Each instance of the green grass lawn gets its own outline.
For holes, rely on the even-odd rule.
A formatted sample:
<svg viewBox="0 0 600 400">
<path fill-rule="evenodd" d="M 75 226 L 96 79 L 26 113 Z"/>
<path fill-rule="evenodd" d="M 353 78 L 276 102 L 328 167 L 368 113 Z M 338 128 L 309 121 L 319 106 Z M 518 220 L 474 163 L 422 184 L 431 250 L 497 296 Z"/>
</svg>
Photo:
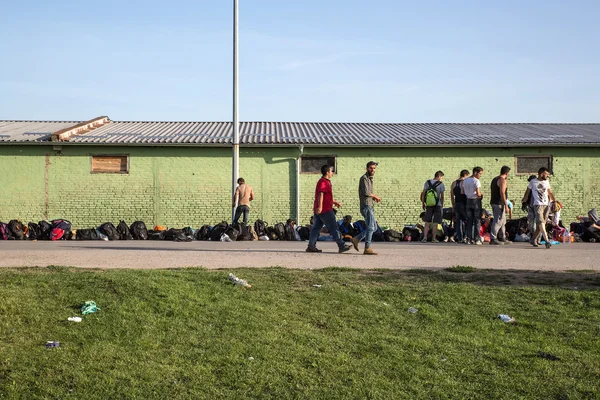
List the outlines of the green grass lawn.
<svg viewBox="0 0 600 400">
<path fill-rule="evenodd" d="M 507 271 L 483 271 L 461 268 L 451 271 L 362 271 L 336 268 L 308 271 L 277 268 L 233 270 L 236 275 L 249 281 L 251 289 L 234 286 L 226 279 L 230 270 L 212 271 L 200 269 L 156 270 L 90 270 L 59 268 L 0 269 L 0 398 L 87 399 L 267 398 L 280 399 L 445 399 L 600 399 L 600 275 L 583 271 L 572 273 L 542 273 Z M 68 322 L 67 317 L 79 315 L 80 304 L 93 299 L 102 310 L 84 317 L 81 323 Z M 516 317 L 517 324 L 506 324 L 496 318 L 501 312 Z M 46 340 L 60 340 L 61 348 L 45 349 Z M 540 351 L 560 357 L 554 361 L 540 357 Z M 419 310 L 414 314 L 407 311 L 410 306 Z"/>
</svg>

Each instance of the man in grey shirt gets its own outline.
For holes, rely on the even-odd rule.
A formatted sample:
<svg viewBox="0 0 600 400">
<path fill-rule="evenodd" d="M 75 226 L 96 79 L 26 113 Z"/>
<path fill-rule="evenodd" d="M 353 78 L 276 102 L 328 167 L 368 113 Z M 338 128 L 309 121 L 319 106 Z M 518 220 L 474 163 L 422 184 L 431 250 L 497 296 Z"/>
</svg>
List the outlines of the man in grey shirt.
<svg viewBox="0 0 600 400">
<path fill-rule="evenodd" d="M 378 254 L 371 249 L 371 244 L 373 232 L 376 230 L 376 223 L 373 206 L 373 201 L 379 203 L 382 199 L 373 193 L 373 179 L 378 163 L 373 161 L 371 161 L 366 164 L 366 173 L 360 178 L 359 185 L 359 189 L 360 211 L 365 220 L 366 229 L 364 230 L 352 239 L 352 243 L 356 251 L 359 251 L 358 243 L 365 237 L 365 244 L 364 255 L 376 255 Z"/>
</svg>

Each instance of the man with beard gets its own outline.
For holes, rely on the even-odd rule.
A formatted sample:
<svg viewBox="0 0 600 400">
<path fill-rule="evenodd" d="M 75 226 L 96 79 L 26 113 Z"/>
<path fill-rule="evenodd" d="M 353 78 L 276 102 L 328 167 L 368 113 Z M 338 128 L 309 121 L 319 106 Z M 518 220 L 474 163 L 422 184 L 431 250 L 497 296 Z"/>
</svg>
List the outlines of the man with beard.
<svg viewBox="0 0 600 400">
<path fill-rule="evenodd" d="M 548 169 L 544 167 L 539 169 L 537 178 L 530 181 L 522 202 L 526 202 L 530 194 L 533 206 L 535 219 L 535 231 L 532 236 L 530 242 L 534 247 L 538 247 L 537 239 L 541 233 L 545 243 L 546 249 L 550 248 L 551 244 L 548 238 L 545 226 L 550 209 L 549 205 L 551 200 L 556 201 L 548 180 L 550 173 Z"/>
<path fill-rule="evenodd" d="M 373 193 L 373 179 L 378 163 L 373 161 L 371 161 L 366 164 L 366 172 L 360 179 L 358 191 L 359 193 L 360 207 L 360 211 L 365 220 L 366 229 L 364 230 L 352 239 L 352 243 L 356 251 L 359 251 L 358 243 L 365 237 L 365 248 L 363 254 L 366 255 L 376 255 L 378 254 L 371 249 L 371 244 L 373 233 L 376 229 L 376 223 L 373 206 L 373 202 L 379 203 L 382 199 Z"/>
</svg>

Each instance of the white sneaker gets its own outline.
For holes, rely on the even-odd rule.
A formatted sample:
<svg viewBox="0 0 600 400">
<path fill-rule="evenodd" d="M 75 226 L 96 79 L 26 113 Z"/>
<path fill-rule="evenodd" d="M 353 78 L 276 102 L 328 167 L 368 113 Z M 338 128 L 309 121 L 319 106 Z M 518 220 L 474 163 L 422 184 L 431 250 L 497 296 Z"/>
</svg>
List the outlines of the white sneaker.
<svg viewBox="0 0 600 400">
<path fill-rule="evenodd" d="M 483 242 L 480 240 L 479 240 L 474 243 L 477 245 L 483 245 Z"/>
</svg>

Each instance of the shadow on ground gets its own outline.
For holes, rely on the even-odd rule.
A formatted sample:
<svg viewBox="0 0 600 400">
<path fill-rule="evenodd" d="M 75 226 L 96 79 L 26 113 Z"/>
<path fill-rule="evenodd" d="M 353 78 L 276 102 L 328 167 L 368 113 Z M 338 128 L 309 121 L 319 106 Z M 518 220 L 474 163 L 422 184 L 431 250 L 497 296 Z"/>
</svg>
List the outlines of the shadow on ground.
<svg viewBox="0 0 600 400">
<path fill-rule="evenodd" d="M 425 279 L 439 282 L 454 283 L 468 283 L 487 286 L 549 286 L 565 288 L 576 290 L 600 290 L 600 273 L 591 270 L 557 271 L 500 270 L 475 270 L 471 272 L 451 272 L 451 269 L 420 269 L 398 270 L 359 270 L 363 277 L 369 280 L 377 281 Z"/>
</svg>

